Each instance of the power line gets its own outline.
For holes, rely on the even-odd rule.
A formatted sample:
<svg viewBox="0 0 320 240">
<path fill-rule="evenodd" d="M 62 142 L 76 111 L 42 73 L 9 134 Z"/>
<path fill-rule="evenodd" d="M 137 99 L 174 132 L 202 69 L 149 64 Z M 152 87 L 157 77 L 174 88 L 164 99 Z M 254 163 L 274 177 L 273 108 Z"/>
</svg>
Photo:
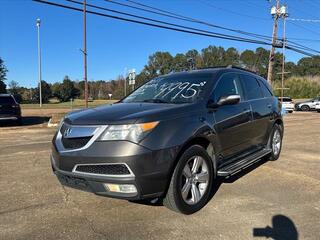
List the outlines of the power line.
<svg viewBox="0 0 320 240">
<path fill-rule="evenodd" d="M 266 40 L 270 40 L 271 39 L 269 36 L 258 34 L 253 33 L 235 29 L 225 27 L 210 23 L 197 19 L 193 18 L 183 15 L 175 13 L 148 5 L 140 3 L 130 0 L 124 0 L 134 4 L 135 4 L 139 6 L 146 7 L 144 8 L 138 7 L 118 2 L 111 0 L 104 0 L 107 2 L 118 5 L 123 6 L 130 8 L 135 9 L 142 11 L 151 13 L 168 17 L 189 22 L 197 23 L 212 27 L 221 29 L 238 33 Z M 149 8 L 150 9 L 145 9 L 145 8 Z M 153 10 L 148 10 L 151 9 Z"/>
<path fill-rule="evenodd" d="M 197 0 L 199 1 L 206 5 L 219 10 L 230 13 L 236 15 L 249 18 L 258 20 L 269 21 L 269 19 L 265 18 L 258 17 L 240 13 L 230 10 L 219 7 L 212 4 L 206 1 L 201 0 Z"/>
<path fill-rule="evenodd" d="M 102 13 L 98 12 L 92 11 L 87 10 L 86 12 L 92 14 L 110 18 L 124 21 L 134 23 L 160 28 L 169 30 L 197 35 L 223 39 L 244 42 L 252 43 L 264 45 L 270 45 L 270 43 L 249 39 L 239 39 L 238 37 L 232 36 L 228 37 L 200 32 L 188 30 L 172 27 L 151 23 L 136 20 L 117 16 Z M 70 6 L 42 0 L 33 0 L 33 1 L 41 3 L 59 7 L 73 10 L 81 12 L 84 10 Z M 290 50 L 298 52 L 309 56 L 313 56 L 313 55 L 307 52 L 302 50 L 298 47 L 291 47 L 287 46 Z"/>
<path fill-rule="evenodd" d="M 131 0 L 124 0 L 126 1 L 142 7 L 143 7 L 147 8 L 157 11 L 161 12 L 156 14 L 166 13 L 166 17 L 168 13 L 172 18 L 178 19 L 182 19 L 185 21 L 198 23 L 212 27 L 221 29 L 238 33 L 243 34 L 249 36 L 253 36 L 253 37 L 265 40 L 271 40 L 270 36 L 263 35 L 245 31 L 234 29 L 221 26 L 210 23 L 204 21 L 179 14 L 169 11 L 144 4 Z M 111 3 L 113 3 L 118 4 L 122 6 L 131 7 L 135 8 L 135 7 L 125 4 L 120 3 L 110 0 L 104 0 Z M 310 50 L 319 53 L 318 51 L 310 48 L 308 48 L 300 44 L 290 41 L 292 43 L 301 47 L 305 47 L 305 50 Z M 143 9 L 139 8 L 137 9 L 144 11 L 149 12 L 147 9 Z M 282 40 L 278 38 L 277 38 L 276 40 Z M 155 13 L 154 11 L 150 12 Z"/>
<path fill-rule="evenodd" d="M 90 4 L 86 4 L 87 6 L 98 9 L 111 12 L 120 14 L 141 19 L 158 23 L 165 24 L 171 26 L 182 28 L 195 31 L 212 34 L 218 36 L 226 37 L 231 38 L 247 41 L 248 39 L 249 38 L 244 38 L 231 35 L 218 33 L 197 28 L 190 27 L 177 24 L 175 24 L 163 21 L 145 17 L 133 14 L 127 13 L 128 12 L 119 11 L 103 7 Z M 81 5 L 84 3 L 78 1 L 72 0 L 66 0 L 66 1 Z M 252 39 L 252 41 L 258 41 L 255 43 L 261 43 L 263 42 L 259 41 Z"/>
<path fill-rule="evenodd" d="M 298 24 L 294 22 L 288 22 L 291 24 L 301 29 L 303 29 L 317 35 L 320 35 L 320 33 L 305 27 Z"/>
<path fill-rule="evenodd" d="M 187 33 L 197 35 L 205 36 L 214 38 L 218 38 L 228 40 L 230 40 L 242 42 L 255 43 L 253 44 L 271 45 L 267 42 L 265 42 L 257 40 L 241 38 L 234 36 L 230 35 L 230 37 L 228 36 L 223 36 L 220 34 L 211 34 L 200 32 L 188 30 L 172 27 L 151 23 L 136 20 L 117 16 L 91 11 L 85 11 L 88 13 L 101 16 L 115 19 L 144 25 L 160 28 L 170 30 Z M 43 0 L 33 0 L 33 1 L 41 3 L 59 7 L 73 10 L 82 12 L 82 9 L 76 8 L 71 6 L 65 5 L 60 4 Z"/>
<path fill-rule="evenodd" d="M 309 22 L 316 23 L 320 23 L 320 19 L 311 19 L 297 18 L 289 18 L 286 20 L 294 21 Z"/>
</svg>

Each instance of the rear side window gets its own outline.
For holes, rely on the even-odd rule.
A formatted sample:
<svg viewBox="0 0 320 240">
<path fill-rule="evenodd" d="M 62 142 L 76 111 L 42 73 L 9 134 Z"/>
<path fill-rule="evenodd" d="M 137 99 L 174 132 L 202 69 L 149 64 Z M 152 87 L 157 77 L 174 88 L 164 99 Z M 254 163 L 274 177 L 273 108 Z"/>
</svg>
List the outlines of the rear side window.
<svg viewBox="0 0 320 240">
<path fill-rule="evenodd" d="M 262 80 L 259 80 L 260 86 L 263 93 L 264 97 L 272 97 L 273 95 L 271 91 L 270 91 Z"/>
<path fill-rule="evenodd" d="M 220 79 L 214 91 L 214 98 L 213 98 L 215 102 L 219 101 L 220 98 L 225 96 L 234 95 L 240 95 L 241 99 L 243 99 L 243 93 L 240 82 L 240 78 L 238 74 L 230 73 L 226 73 L 228 74 L 224 74 Z"/>
<path fill-rule="evenodd" d="M 16 104 L 13 98 L 9 96 L 1 97 L 0 95 L 0 105 L 12 105 Z"/>
<path fill-rule="evenodd" d="M 292 99 L 290 98 L 283 98 L 282 101 L 285 102 L 292 102 Z M 280 99 L 281 101 L 281 98 Z"/>
<path fill-rule="evenodd" d="M 249 75 L 245 75 L 243 74 L 241 75 L 247 101 L 248 100 L 251 100 L 256 99 L 263 98 L 262 92 L 259 84 L 257 80 L 253 77 Z"/>
</svg>

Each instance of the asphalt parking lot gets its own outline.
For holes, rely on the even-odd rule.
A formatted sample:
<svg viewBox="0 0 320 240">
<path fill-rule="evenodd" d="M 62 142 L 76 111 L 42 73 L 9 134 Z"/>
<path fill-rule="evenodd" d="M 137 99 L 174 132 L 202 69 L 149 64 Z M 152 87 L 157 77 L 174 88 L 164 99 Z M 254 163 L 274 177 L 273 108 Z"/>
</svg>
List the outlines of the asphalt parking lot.
<svg viewBox="0 0 320 240">
<path fill-rule="evenodd" d="M 96 196 L 92 194 L 62 187 L 52 172 L 49 159 L 51 139 L 55 130 L 46 127 L 42 124 L 17 127 L 0 127 L 0 239 L 149 239 L 263 239 L 267 237 L 274 239 L 320 239 L 320 113 L 305 113 L 299 112 L 285 116 L 285 133 L 282 154 L 278 161 L 263 163 L 258 167 L 221 184 L 217 192 L 205 208 L 193 215 L 186 216 L 175 213 L 161 206 L 150 206 Z"/>
</svg>

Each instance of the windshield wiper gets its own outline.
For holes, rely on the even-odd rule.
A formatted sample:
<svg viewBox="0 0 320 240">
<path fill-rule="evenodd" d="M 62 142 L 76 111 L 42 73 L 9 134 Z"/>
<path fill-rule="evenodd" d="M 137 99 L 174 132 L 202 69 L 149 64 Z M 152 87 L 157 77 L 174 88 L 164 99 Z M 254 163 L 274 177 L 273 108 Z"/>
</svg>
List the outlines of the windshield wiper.
<svg viewBox="0 0 320 240">
<path fill-rule="evenodd" d="M 144 102 L 159 103 L 168 103 L 170 102 L 160 99 L 146 99 L 142 101 Z"/>
</svg>

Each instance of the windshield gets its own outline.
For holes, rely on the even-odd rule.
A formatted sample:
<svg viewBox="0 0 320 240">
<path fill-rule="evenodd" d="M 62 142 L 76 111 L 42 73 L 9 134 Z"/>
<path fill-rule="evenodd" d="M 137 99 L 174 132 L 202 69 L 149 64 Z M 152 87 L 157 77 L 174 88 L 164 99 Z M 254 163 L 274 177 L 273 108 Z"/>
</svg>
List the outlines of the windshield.
<svg viewBox="0 0 320 240">
<path fill-rule="evenodd" d="M 135 102 L 143 102 L 166 103 L 191 103 L 204 96 L 205 92 L 208 88 L 209 83 L 212 76 L 211 74 L 185 74 L 187 75 L 166 76 L 153 79 L 143 85 L 131 94 L 121 101 L 126 103 Z"/>
</svg>

